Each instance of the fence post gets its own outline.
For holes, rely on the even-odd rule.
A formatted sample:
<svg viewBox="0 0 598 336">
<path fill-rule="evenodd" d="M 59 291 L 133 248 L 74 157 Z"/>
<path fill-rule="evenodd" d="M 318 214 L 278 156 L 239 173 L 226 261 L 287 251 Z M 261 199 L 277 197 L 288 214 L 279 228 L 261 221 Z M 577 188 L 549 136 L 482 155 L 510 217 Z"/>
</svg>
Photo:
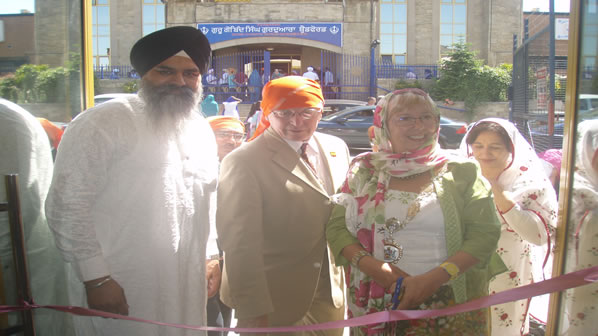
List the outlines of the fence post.
<svg viewBox="0 0 598 336">
<path fill-rule="evenodd" d="M 548 124 L 549 144 L 549 148 L 554 148 L 554 120 L 555 115 L 554 111 L 555 93 L 555 21 L 554 4 L 554 0 L 549 0 L 549 35 L 550 33 L 549 42 L 549 91 L 548 118 L 549 116 Z"/>
<path fill-rule="evenodd" d="M 375 40 L 371 42 L 370 63 L 370 85 L 369 92 L 370 96 L 376 97 L 377 96 L 376 91 L 376 72 L 375 51 L 376 47 L 380 44 L 380 40 Z"/>
<path fill-rule="evenodd" d="M 270 79 L 270 67 L 270 52 L 268 51 L 264 51 L 264 86 Z"/>
</svg>

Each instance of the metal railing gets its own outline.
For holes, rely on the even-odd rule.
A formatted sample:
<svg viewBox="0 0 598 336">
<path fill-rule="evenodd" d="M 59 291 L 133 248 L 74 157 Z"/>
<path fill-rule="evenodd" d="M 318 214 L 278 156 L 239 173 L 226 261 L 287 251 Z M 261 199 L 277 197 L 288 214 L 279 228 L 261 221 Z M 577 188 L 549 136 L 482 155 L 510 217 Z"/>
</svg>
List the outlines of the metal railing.
<svg viewBox="0 0 598 336">
<path fill-rule="evenodd" d="M 416 79 L 420 80 L 427 79 L 437 79 L 439 74 L 437 65 L 398 65 L 385 62 L 381 59 L 379 59 L 376 64 L 376 78 L 383 78 L 406 79 Z"/>
<path fill-rule="evenodd" d="M 104 65 L 100 66 L 94 66 L 94 73 L 97 78 L 102 79 L 111 79 L 115 80 L 120 79 L 138 79 L 139 75 L 136 72 L 131 65 Z"/>
<path fill-rule="evenodd" d="M 370 72 L 374 73 L 376 78 L 412 80 L 438 79 L 438 65 L 403 65 L 389 64 L 381 58 L 376 59 L 376 63 L 370 65 L 370 57 L 361 55 L 341 54 L 323 50 L 321 54 L 320 64 L 313 65 L 320 78 L 325 99 L 337 99 L 366 100 L 376 88 L 376 82 L 374 88 L 370 88 Z M 244 103 L 252 103 L 261 99 L 261 91 L 264 82 L 270 79 L 264 73 L 272 73 L 269 53 L 262 50 L 254 50 L 222 55 L 213 57 L 210 66 L 210 73 L 203 76 L 204 94 L 212 94 L 219 103 L 233 96 L 242 99 Z M 114 66 L 95 66 L 94 70 L 97 78 L 104 79 L 137 79 L 138 77 L 131 65 L 116 65 Z M 236 84 L 229 87 L 228 81 L 224 80 L 223 73 L 229 73 L 232 68 L 237 75 L 240 71 L 246 74 L 244 79 L 236 78 Z M 249 77 L 253 69 L 258 69 L 262 86 L 250 85 Z M 333 82 L 324 84 L 324 75 L 327 68 L 333 73 Z M 286 69 L 285 73 L 291 73 L 290 69 Z"/>
</svg>

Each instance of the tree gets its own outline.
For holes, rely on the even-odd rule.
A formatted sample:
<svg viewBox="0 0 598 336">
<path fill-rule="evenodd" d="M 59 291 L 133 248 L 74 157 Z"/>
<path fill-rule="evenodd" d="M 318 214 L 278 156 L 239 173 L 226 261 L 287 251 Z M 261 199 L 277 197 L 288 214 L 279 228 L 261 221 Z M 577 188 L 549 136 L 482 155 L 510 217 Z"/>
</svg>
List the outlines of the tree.
<svg viewBox="0 0 598 336">
<path fill-rule="evenodd" d="M 64 102 L 68 93 L 73 97 L 73 92 L 78 93 L 79 89 L 79 79 L 80 55 L 76 53 L 71 53 L 69 61 L 65 62 L 65 67 L 57 67 L 51 68 L 47 65 L 26 64 L 19 67 L 13 76 L 7 76 L 0 79 L 0 96 L 17 103 L 51 103 Z M 79 94 L 75 98 L 80 101 Z M 68 91 L 71 87 L 76 89 Z"/>
<path fill-rule="evenodd" d="M 17 102 L 18 98 L 18 94 L 19 90 L 14 76 L 10 75 L 0 79 L 0 96 L 10 101 Z"/>
<path fill-rule="evenodd" d="M 47 70 L 49 68 L 48 65 L 42 64 L 43 65 L 26 64 L 21 66 L 16 70 L 15 75 L 15 79 L 17 86 L 21 89 L 23 102 L 28 103 L 36 102 L 40 99 L 40 95 L 38 91 L 38 85 L 37 81 L 40 73 Z"/>
<path fill-rule="evenodd" d="M 472 120 L 476 108 L 481 102 L 504 101 L 507 99 L 507 91 L 511 81 L 512 65 L 501 65 L 497 67 L 491 67 L 483 64 L 482 59 L 477 59 L 474 51 L 470 50 L 470 45 L 462 43 L 453 45 L 453 52 L 445 59 L 440 62 L 440 78 L 434 87 L 431 93 L 432 97 L 436 100 L 450 99 L 454 101 L 464 101 L 466 112 L 469 120 Z"/>
</svg>

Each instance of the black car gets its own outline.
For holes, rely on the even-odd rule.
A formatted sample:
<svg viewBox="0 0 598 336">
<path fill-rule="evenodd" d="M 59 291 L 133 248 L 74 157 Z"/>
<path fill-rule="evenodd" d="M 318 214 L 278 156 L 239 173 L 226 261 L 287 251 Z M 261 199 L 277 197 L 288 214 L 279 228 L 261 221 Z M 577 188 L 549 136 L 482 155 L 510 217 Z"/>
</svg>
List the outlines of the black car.
<svg viewBox="0 0 598 336">
<path fill-rule="evenodd" d="M 318 125 L 317 131 L 337 136 L 345 141 L 350 149 L 355 150 L 370 150 L 371 148 L 367 130 L 373 123 L 373 118 L 375 106 L 358 106 L 325 116 L 321 120 Z M 466 132 L 466 124 L 462 122 L 452 120 L 445 117 L 440 117 L 440 133 L 439 142 L 442 148 L 447 148 L 452 149 L 457 148 Z"/>
</svg>

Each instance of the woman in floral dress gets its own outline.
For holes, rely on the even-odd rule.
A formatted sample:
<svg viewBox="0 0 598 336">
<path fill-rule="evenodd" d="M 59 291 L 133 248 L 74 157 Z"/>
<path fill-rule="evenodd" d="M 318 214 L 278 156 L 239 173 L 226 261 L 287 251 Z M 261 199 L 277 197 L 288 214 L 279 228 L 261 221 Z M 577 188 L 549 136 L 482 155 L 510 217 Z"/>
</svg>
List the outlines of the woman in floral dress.
<svg viewBox="0 0 598 336">
<path fill-rule="evenodd" d="M 460 149 L 469 156 L 473 156 L 480 164 L 483 176 L 491 183 L 497 214 L 502 224 L 501 235 L 497 251 L 507 266 L 508 271 L 495 277 L 490 284 L 490 293 L 495 293 L 542 280 L 550 267 L 548 262 L 551 244 L 551 235 L 556 224 L 557 201 L 555 192 L 540 160 L 532 148 L 519 132 L 513 124 L 503 119 L 490 118 L 479 121 L 468 131 Z M 523 335 L 529 332 L 529 299 L 525 299 L 491 307 L 492 321 L 492 335 Z"/>
<path fill-rule="evenodd" d="M 491 276 L 506 269 L 495 251 L 500 229 L 495 213 L 489 185 L 482 177 L 478 165 L 472 160 L 450 157 L 438 146 L 439 114 L 434 103 L 424 91 L 417 89 L 404 89 L 389 94 L 377 104 L 374 119 L 374 142 L 379 151 L 364 153 L 355 158 L 340 193 L 333 197 L 337 203 L 327 227 L 327 238 L 337 264 L 344 266 L 347 284 L 348 316 L 355 317 L 389 309 L 438 309 L 465 302 L 488 294 L 488 283 Z M 353 335 L 489 335 L 488 308 L 474 311 L 436 318 L 400 321 L 359 327 L 351 330 Z"/>
</svg>

